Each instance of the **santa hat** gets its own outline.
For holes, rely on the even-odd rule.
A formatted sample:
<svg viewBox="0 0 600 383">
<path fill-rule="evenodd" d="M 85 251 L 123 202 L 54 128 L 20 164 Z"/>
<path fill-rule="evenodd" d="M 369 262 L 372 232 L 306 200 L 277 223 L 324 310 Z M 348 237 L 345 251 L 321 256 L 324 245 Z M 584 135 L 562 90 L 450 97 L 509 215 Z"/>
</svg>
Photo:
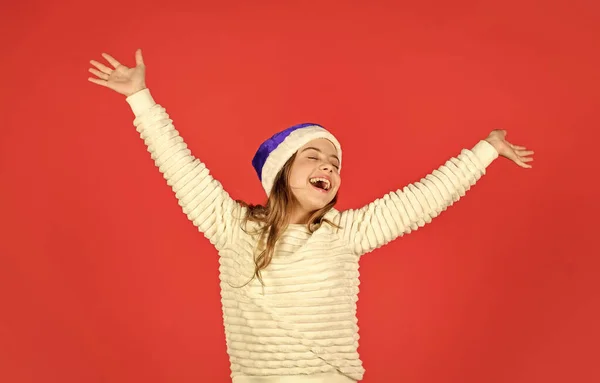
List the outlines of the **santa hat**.
<svg viewBox="0 0 600 383">
<path fill-rule="evenodd" d="M 333 143 L 337 151 L 337 154 L 340 160 L 339 170 L 341 170 L 341 146 L 336 138 L 328 131 L 320 125 L 311 123 L 305 123 L 296 125 L 277 133 L 261 144 L 252 161 L 252 164 L 267 195 L 270 195 L 273 184 L 278 173 L 289 159 L 302 147 L 314 139 L 323 138 L 327 139 Z"/>
</svg>

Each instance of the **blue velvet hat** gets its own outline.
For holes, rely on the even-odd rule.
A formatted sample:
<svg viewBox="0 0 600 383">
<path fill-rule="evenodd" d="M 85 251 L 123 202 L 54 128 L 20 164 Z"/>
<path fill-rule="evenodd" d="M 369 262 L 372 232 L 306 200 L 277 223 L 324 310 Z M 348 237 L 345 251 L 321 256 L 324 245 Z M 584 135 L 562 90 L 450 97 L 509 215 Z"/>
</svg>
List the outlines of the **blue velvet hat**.
<svg viewBox="0 0 600 383">
<path fill-rule="evenodd" d="M 277 133 L 261 144 L 252 161 L 252 164 L 267 195 L 270 195 L 274 180 L 279 171 L 298 149 L 315 139 L 324 138 L 332 142 L 336 148 L 340 163 L 339 167 L 341 171 L 341 163 L 342 155 L 341 146 L 338 141 L 333 135 L 320 125 L 311 123 L 305 123 L 296 125 Z"/>
</svg>

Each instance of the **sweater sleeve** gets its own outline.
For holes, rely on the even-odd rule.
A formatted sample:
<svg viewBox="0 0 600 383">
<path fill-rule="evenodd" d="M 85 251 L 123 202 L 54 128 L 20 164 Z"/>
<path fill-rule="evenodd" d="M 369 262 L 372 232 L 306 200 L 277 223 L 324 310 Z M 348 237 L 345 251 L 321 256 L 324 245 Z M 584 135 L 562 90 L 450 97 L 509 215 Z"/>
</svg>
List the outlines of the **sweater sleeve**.
<svg viewBox="0 0 600 383">
<path fill-rule="evenodd" d="M 475 145 L 471 150 L 463 149 L 458 156 L 450 159 L 437 169 L 420 180 L 395 191 L 391 192 L 359 209 L 348 210 L 341 212 L 340 221 L 344 238 L 354 253 L 359 256 L 374 250 L 405 234 L 424 226 L 459 199 L 484 175 L 488 166 L 498 157 L 498 153 L 493 146 L 486 141 L 482 140 Z"/>
<path fill-rule="evenodd" d="M 228 242 L 233 240 L 239 227 L 238 221 L 234 217 L 241 217 L 241 206 L 230 197 L 219 182 L 213 178 L 204 163 L 192 155 L 186 144 L 175 128 L 164 107 L 156 104 L 149 90 L 145 89 L 130 96 L 126 99 L 136 117 L 133 123 L 147 147 L 155 164 L 173 190 L 180 206 L 188 218 L 219 251 Z"/>
</svg>

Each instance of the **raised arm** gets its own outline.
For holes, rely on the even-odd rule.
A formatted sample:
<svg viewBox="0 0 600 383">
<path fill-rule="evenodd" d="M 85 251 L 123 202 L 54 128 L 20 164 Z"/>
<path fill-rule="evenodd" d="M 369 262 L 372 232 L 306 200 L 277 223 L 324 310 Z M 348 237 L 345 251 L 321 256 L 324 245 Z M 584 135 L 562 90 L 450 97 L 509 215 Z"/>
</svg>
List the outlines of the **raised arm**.
<svg viewBox="0 0 600 383">
<path fill-rule="evenodd" d="M 359 256 L 374 250 L 405 234 L 422 227 L 461 198 L 486 172 L 487 167 L 500 155 L 508 158 L 524 168 L 531 168 L 526 162 L 532 161 L 526 156 L 534 153 L 519 146 L 515 146 L 505 141 L 506 131 L 493 131 L 487 139 L 479 142 L 470 150 L 465 149 L 419 181 L 387 194 L 360 209 L 341 211 L 340 221 L 345 239 L 355 254 Z"/>
<path fill-rule="evenodd" d="M 91 62 L 99 70 L 89 70 L 99 77 L 90 81 L 110 88 L 124 95 L 135 116 L 134 124 L 159 170 L 173 190 L 181 208 L 188 218 L 210 241 L 217 249 L 234 240 L 239 233 L 240 226 L 237 217 L 241 217 L 241 206 L 230 197 L 219 182 L 214 179 L 205 165 L 197 158 L 193 156 L 164 108 L 155 102 L 149 90 L 145 87 L 143 59 L 139 50 L 136 54 L 136 68 L 127 68 L 108 55 L 103 56 L 114 66 L 114 70 L 94 61 Z"/>
<path fill-rule="evenodd" d="M 238 233 L 239 223 L 234 217 L 241 217 L 241 206 L 231 198 L 218 181 L 213 178 L 204 163 L 192 155 L 186 144 L 175 128 L 164 107 L 155 103 L 148 89 L 144 89 L 128 97 L 127 101 L 130 105 L 135 115 L 134 125 L 147 146 L 152 158 L 169 185 L 173 190 L 181 208 L 188 218 L 210 241 L 218 249 L 222 248 L 226 243 L 234 240 Z"/>
</svg>

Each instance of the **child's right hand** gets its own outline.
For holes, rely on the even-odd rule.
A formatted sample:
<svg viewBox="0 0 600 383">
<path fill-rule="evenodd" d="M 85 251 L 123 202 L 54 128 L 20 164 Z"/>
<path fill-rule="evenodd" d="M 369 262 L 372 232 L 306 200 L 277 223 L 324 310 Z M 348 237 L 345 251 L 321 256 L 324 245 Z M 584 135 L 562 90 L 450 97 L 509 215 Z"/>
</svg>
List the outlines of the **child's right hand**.
<svg viewBox="0 0 600 383">
<path fill-rule="evenodd" d="M 145 66 L 143 60 L 141 49 L 138 49 L 135 53 L 136 66 L 131 69 L 121 64 L 111 56 L 103 52 L 102 55 L 115 69 L 108 67 L 94 60 L 89 61 L 98 69 L 91 68 L 88 70 L 98 78 L 89 77 L 88 80 L 93 83 L 107 87 L 127 97 L 137 92 L 146 88 L 145 79 Z"/>
</svg>

